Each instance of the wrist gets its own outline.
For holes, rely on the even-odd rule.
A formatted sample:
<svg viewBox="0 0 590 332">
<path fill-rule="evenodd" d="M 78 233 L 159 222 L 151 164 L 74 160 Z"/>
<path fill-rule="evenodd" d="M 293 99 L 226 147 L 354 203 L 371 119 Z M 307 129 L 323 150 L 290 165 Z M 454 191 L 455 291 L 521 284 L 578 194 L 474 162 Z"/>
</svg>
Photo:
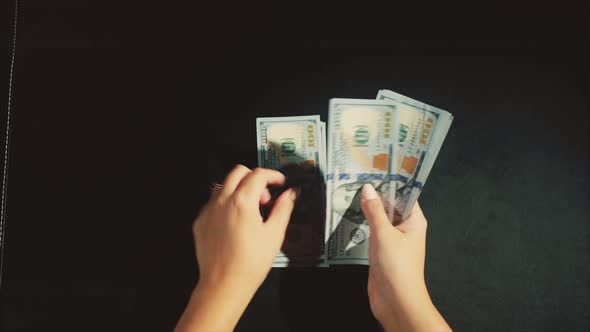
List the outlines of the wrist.
<svg viewBox="0 0 590 332">
<path fill-rule="evenodd" d="M 451 331 L 451 329 L 442 317 L 432 302 L 425 284 L 426 283 L 420 282 L 411 287 L 405 287 L 404 291 L 396 289 L 389 317 L 385 317 L 380 321 L 385 327 L 395 325 L 402 331 Z"/>
<path fill-rule="evenodd" d="M 200 280 L 193 291 L 193 296 L 200 302 L 205 302 L 208 304 L 215 305 L 219 304 L 222 309 L 231 313 L 239 312 L 239 316 L 244 311 L 257 289 L 258 288 L 233 278 L 222 278 L 224 279 L 210 280 Z"/>
<path fill-rule="evenodd" d="M 251 297 L 255 293 L 259 286 L 242 278 L 238 278 L 233 276 L 223 276 L 225 277 L 207 278 L 200 278 L 192 293 L 200 292 L 199 293 L 217 294 L 222 293 L 225 295 L 230 295 L 234 298 Z"/>
</svg>

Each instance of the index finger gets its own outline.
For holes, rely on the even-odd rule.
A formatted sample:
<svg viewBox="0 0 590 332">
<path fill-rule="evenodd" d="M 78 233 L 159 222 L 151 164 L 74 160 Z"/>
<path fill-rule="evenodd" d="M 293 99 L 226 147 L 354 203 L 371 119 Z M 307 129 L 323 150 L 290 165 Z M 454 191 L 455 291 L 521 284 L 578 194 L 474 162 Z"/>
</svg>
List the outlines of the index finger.
<svg viewBox="0 0 590 332">
<path fill-rule="evenodd" d="M 259 168 L 257 168 L 246 176 L 242 181 L 234 193 L 241 196 L 246 199 L 254 200 L 258 202 L 264 193 L 268 185 L 283 185 L 287 179 L 281 172 L 274 170 Z"/>
<path fill-rule="evenodd" d="M 425 232 L 427 224 L 427 221 L 417 200 L 416 201 L 408 217 L 395 227 L 404 233 L 412 233 L 417 232 L 421 234 Z"/>
</svg>

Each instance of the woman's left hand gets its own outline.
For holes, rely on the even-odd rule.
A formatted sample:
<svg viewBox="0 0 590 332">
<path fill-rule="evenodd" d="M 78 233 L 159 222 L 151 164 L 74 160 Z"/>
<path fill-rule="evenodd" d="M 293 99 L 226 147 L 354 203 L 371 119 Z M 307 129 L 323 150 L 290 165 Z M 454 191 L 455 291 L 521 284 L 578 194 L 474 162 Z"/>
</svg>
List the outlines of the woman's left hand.
<svg viewBox="0 0 590 332">
<path fill-rule="evenodd" d="M 271 269 L 272 263 L 283 242 L 286 230 L 296 198 L 296 192 L 292 189 L 285 190 L 276 200 L 268 218 L 265 222 L 260 213 L 260 205 L 268 204 L 271 198 L 267 188 L 268 185 L 283 185 L 286 180 L 283 174 L 274 170 L 258 168 L 253 171 L 239 164 L 229 174 L 222 185 L 213 191 L 210 199 L 194 222 L 193 228 L 199 272 L 199 281 L 188 305 L 176 328 L 176 331 L 221 331 L 232 330 L 252 297 Z"/>
<path fill-rule="evenodd" d="M 216 283 L 221 281 L 239 279 L 235 281 L 248 289 L 257 289 L 266 277 L 283 242 L 286 230 L 294 205 L 296 195 L 294 189 L 288 189 L 277 199 L 266 222 L 260 214 L 260 204 L 267 204 L 271 198 L 267 188 L 268 184 L 281 185 L 285 183 L 285 176 L 278 171 L 259 168 L 252 171 L 244 166 L 238 165 L 229 174 L 221 187 L 213 192 L 209 201 L 195 221 L 193 229 L 196 246 L 196 251 L 200 274 L 199 283 Z"/>
</svg>

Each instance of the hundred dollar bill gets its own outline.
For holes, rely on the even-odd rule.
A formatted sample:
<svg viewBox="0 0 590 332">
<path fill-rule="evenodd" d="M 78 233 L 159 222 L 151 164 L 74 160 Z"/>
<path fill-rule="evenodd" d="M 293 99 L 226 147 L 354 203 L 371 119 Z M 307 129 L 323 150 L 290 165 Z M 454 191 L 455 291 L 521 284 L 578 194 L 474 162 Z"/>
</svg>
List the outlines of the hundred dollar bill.
<svg viewBox="0 0 590 332">
<path fill-rule="evenodd" d="M 394 103 L 386 101 L 355 99 L 331 99 L 329 111 L 328 148 L 327 203 L 329 210 L 326 231 L 327 247 L 327 259 L 329 264 L 368 264 L 368 243 L 370 231 L 360 205 L 360 190 L 364 184 L 371 183 L 382 197 L 386 209 L 391 219 L 393 215 L 392 205 L 395 193 L 395 182 L 390 181 L 396 155 L 393 151 L 398 138 L 398 130 L 397 111 Z"/>
<path fill-rule="evenodd" d="M 324 126 L 317 115 L 312 116 L 272 117 L 256 119 L 258 155 L 258 166 L 266 168 L 277 169 L 290 164 L 295 164 L 307 167 L 311 166 L 316 167 L 323 171 L 325 163 L 325 138 L 321 138 Z M 298 266 L 325 266 L 324 240 L 325 222 L 325 214 L 314 211 L 294 211 L 287 229 L 284 242 L 280 252 L 276 256 L 273 265 L 275 267 Z M 319 208 L 324 209 L 323 203 L 318 202 Z"/>
<path fill-rule="evenodd" d="M 327 153 L 328 146 L 327 145 L 327 140 L 326 123 L 321 121 L 320 127 L 320 131 L 321 137 L 320 141 L 322 142 L 322 151 L 320 157 L 322 167 L 321 171 L 324 179 L 324 183 L 326 183 L 327 174 L 328 170 Z M 327 218 L 330 210 L 328 200 L 326 197 L 326 204 L 324 212 L 325 219 L 324 222 L 324 227 L 326 228 L 327 222 Z M 327 242 L 327 233 L 324 228 L 324 249 Z M 327 262 L 326 255 L 324 255 L 324 266 L 329 266 Z"/>
<path fill-rule="evenodd" d="M 321 143 L 320 148 L 321 146 L 320 153 L 320 169 L 325 178 L 327 163 L 327 156 L 326 135 L 326 123 L 322 121 L 320 124 L 319 131 L 320 135 L 319 142 Z"/>
<path fill-rule="evenodd" d="M 399 125 L 399 141 L 396 153 L 398 163 L 395 168 L 396 173 L 394 177 L 397 181 L 397 188 L 395 200 L 395 223 L 407 217 L 421 192 L 423 186 L 430 172 L 451 124 L 453 117 L 450 113 L 389 90 L 379 90 L 377 99 L 395 103 L 398 109 Z"/>
</svg>

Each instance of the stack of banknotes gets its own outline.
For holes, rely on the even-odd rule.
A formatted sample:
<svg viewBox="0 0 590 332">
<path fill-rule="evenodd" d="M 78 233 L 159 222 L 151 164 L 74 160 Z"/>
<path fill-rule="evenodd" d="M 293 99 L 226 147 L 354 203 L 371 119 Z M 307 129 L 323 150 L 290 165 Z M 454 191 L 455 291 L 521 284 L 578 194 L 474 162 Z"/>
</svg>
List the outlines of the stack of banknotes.
<svg viewBox="0 0 590 332">
<path fill-rule="evenodd" d="M 283 247 L 277 255 L 273 267 L 298 266 L 328 266 L 334 264 L 368 264 L 369 227 L 360 207 L 360 190 L 364 184 L 369 183 L 373 185 L 381 197 L 390 220 L 395 224 L 407 217 L 417 199 L 430 172 L 454 117 L 450 113 L 389 90 L 379 90 L 376 99 L 331 99 L 329 105 L 329 119 L 326 132 L 326 125 L 318 115 L 306 116 L 257 118 L 257 132 L 258 162 L 260 167 L 278 169 L 291 164 L 317 168 L 323 175 L 326 191 L 325 217 L 319 228 L 316 219 L 290 221 Z"/>
</svg>

